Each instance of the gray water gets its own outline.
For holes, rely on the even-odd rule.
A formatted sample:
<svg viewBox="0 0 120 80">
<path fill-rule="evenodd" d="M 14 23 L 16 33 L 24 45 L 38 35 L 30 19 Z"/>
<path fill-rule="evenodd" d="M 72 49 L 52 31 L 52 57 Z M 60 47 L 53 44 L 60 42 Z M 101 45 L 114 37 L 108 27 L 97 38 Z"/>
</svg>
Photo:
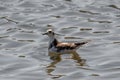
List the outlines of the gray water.
<svg viewBox="0 0 120 80">
<path fill-rule="evenodd" d="M 120 80 L 120 0 L 0 0 L 0 80 Z M 57 61 L 51 60 L 47 50 L 48 46 L 48 40 L 47 36 L 43 36 L 42 33 L 46 31 L 48 28 L 52 28 L 57 33 L 62 35 L 57 35 L 57 38 L 61 41 L 70 41 L 76 42 L 85 41 L 89 40 L 90 42 L 83 46 L 78 49 L 76 54 L 80 56 L 81 58 L 86 60 L 85 65 L 80 65 L 76 60 L 71 58 L 70 54 L 65 54 L 61 55 L 61 60 Z"/>
</svg>

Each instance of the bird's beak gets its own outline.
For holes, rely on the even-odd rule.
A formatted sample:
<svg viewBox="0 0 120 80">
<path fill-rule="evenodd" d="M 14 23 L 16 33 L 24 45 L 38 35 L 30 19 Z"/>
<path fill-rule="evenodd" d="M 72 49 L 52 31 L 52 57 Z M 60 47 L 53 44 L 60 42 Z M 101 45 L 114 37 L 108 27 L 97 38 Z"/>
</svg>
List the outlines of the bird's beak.
<svg viewBox="0 0 120 80">
<path fill-rule="evenodd" d="M 44 33 L 41 35 L 47 35 L 49 33 Z"/>
</svg>

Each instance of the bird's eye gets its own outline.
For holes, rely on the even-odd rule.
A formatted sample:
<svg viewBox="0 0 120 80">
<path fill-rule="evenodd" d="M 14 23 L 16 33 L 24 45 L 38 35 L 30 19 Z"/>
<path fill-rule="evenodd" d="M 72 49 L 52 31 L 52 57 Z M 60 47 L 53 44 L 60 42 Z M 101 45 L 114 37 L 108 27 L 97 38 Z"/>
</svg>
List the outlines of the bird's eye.
<svg viewBox="0 0 120 80">
<path fill-rule="evenodd" d="M 49 31 L 49 33 L 52 33 L 52 31 Z"/>
</svg>

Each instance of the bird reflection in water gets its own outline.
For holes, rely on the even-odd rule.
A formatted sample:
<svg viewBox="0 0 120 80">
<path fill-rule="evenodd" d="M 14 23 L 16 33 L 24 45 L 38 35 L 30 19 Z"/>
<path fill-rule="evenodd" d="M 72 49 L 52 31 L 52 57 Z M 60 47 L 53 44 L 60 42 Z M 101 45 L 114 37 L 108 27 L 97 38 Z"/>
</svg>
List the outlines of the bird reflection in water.
<svg viewBox="0 0 120 80">
<path fill-rule="evenodd" d="M 49 52 L 50 59 L 53 61 L 46 67 L 46 71 L 48 75 L 49 75 L 53 78 L 59 78 L 65 75 L 59 75 L 61 74 L 55 75 L 51 73 L 55 70 L 56 67 L 56 64 L 60 62 L 61 60 L 62 62 L 62 60 L 61 56 L 65 54 L 63 54 L 54 52 Z M 77 52 L 73 51 L 74 52 L 67 53 L 71 55 L 71 58 L 69 58 L 75 60 L 75 62 L 76 62 L 78 66 L 82 66 L 86 65 L 85 61 L 86 63 L 86 60 L 81 58 Z"/>
</svg>

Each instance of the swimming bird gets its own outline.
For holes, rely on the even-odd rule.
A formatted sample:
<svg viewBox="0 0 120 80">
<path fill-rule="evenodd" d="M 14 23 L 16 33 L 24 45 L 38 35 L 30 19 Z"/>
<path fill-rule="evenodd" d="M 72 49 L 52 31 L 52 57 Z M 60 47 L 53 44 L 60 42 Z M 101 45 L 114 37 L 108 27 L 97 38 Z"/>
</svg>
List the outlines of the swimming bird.
<svg viewBox="0 0 120 80">
<path fill-rule="evenodd" d="M 63 42 L 59 42 L 55 37 L 56 33 L 51 29 L 48 29 L 47 32 L 43 33 L 43 35 L 47 35 L 49 38 L 49 44 L 48 51 L 53 52 L 60 52 L 58 53 L 64 52 L 68 52 L 75 51 L 81 46 L 89 42 L 84 42 L 76 43 L 78 42 L 73 43 Z"/>
</svg>

